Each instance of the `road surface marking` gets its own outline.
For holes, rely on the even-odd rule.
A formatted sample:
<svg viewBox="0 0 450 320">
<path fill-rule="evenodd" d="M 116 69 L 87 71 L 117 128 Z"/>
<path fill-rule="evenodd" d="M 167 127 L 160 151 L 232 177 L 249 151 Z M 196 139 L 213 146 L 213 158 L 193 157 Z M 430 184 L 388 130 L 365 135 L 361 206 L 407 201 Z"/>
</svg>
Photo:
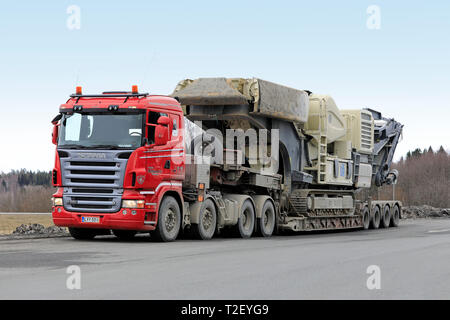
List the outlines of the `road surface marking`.
<svg viewBox="0 0 450 320">
<path fill-rule="evenodd" d="M 450 230 L 450 229 L 442 229 L 438 230 L 431 230 L 427 232 L 429 233 L 438 233 L 449 232 Z"/>
</svg>

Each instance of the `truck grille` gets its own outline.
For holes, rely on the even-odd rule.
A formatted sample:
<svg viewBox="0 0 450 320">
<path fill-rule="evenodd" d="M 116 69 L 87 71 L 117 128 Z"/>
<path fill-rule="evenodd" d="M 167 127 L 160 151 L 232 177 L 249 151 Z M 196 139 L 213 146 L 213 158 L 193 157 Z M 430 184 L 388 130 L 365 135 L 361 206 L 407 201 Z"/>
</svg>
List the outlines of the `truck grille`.
<svg viewBox="0 0 450 320">
<path fill-rule="evenodd" d="M 117 212 L 121 206 L 121 199 L 123 191 L 123 182 L 127 161 L 119 156 L 125 151 L 107 150 L 103 151 L 65 150 L 69 157 L 61 158 L 62 180 L 64 188 L 64 194 L 63 199 L 65 210 L 72 211 L 108 213 Z"/>
</svg>

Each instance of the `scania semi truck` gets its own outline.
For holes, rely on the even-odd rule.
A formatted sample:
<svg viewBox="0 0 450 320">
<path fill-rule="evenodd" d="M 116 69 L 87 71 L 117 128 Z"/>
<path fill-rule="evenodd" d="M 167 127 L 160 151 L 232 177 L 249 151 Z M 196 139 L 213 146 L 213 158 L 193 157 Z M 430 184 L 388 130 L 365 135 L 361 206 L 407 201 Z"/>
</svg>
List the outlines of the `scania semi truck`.
<svg viewBox="0 0 450 320">
<path fill-rule="evenodd" d="M 111 91 L 98 94 L 83 94 L 80 86 L 59 109 L 59 113 L 53 120 L 52 142 L 57 146 L 52 181 L 57 190 L 53 196 L 52 214 L 55 225 L 67 227 L 75 239 L 91 239 L 98 235 L 113 234 L 122 239 L 130 239 L 137 233 L 148 233 L 155 241 L 173 241 L 181 234 L 189 234 L 201 239 L 211 239 L 214 235 L 224 233 L 246 238 L 256 235 L 267 237 L 279 232 L 315 231 L 319 230 L 384 228 L 398 226 L 402 204 L 395 200 L 373 200 L 362 191 L 397 182 L 398 172 L 391 169 L 392 160 L 403 126 L 392 118 L 384 118 L 380 112 L 371 109 L 339 110 L 331 97 L 293 88 L 254 78 L 202 78 L 194 80 L 187 79 L 180 81 L 170 96 L 153 95 L 139 92 L 136 85 L 128 92 Z"/>
</svg>

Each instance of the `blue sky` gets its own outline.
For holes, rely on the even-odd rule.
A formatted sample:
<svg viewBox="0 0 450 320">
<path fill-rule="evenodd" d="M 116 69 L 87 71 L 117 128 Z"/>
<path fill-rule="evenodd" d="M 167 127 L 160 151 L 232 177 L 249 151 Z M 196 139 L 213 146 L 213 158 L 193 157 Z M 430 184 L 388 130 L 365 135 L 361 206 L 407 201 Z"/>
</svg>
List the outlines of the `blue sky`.
<svg viewBox="0 0 450 320">
<path fill-rule="evenodd" d="M 443 145 L 448 150 L 450 138 L 450 1 L 444 1 L 177 1 L 11 1 L 0 6 L 0 144 L 1 148 L 0 171 L 22 168 L 50 170 L 53 166 L 54 148 L 50 140 L 51 127 L 50 121 L 77 85 L 82 85 L 85 93 L 129 89 L 132 84 L 138 84 L 141 90 L 157 94 L 169 94 L 180 79 L 217 76 L 234 77 L 257 77 L 293 87 L 332 95 L 339 108 L 375 107 L 386 116 L 393 117 L 405 124 L 404 135 L 396 154 L 397 159 L 409 149 Z M 65 24 L 69 16 L 66 11 L 71 4 L 81 8 L 81 29 L 69 30 Z M 369 30 L 365 24 L 369 16 L 366 11 L 370 5 L 380 6 L 381 29 Z"/>
</svg>

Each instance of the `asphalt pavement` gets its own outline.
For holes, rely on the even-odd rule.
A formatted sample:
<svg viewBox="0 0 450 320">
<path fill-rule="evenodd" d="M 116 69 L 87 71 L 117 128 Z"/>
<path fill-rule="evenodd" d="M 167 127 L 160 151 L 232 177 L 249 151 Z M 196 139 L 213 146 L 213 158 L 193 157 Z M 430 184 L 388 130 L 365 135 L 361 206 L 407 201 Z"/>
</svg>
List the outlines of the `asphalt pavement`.
<svg viewBox="0 0 450 320">
<path fill-rule="evenodd" d="M 155 243 L 146 235 L 141 235 L 132 241 L 121 241 L 112 236 L 99 237 L 91 241 L 80 241 L 69 238 L 24 239 L 16 240 L 0 240 L 0 299 L 276 299 L 450 299 L 450 219 L 418 219 L 402 221 L 400 227 L 387 229 L 274 236 L 268 239 L 258 238 L 244 239 L 232 238 L 216 238 L 210 241 L 180 240 L 170 243 Z"/>
</svg>

